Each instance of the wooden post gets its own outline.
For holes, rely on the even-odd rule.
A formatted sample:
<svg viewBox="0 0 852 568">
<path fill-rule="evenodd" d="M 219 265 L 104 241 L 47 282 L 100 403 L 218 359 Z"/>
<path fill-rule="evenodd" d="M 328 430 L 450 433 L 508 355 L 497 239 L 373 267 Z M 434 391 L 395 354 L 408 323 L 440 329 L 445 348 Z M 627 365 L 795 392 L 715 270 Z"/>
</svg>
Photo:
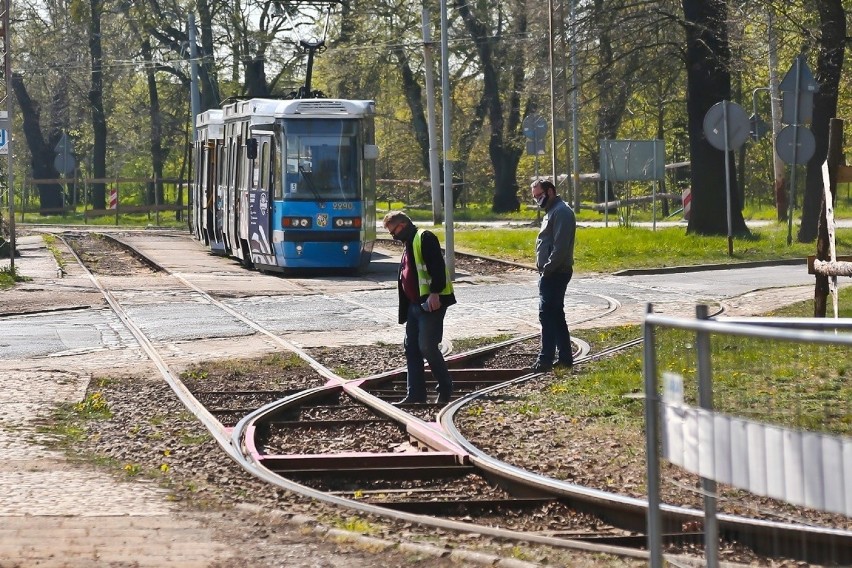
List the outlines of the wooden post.
<svg viewBox="0 0 852 568">
<path fill-rule="evenodd" d="M 829 128 L 829 139 L 827 157 L 832 201 L 836 202 L 838 171 L 843 161 L 843 119 L 831 118 Z M 826 203 L 823 195 L 818 228 L 816 259 L 825 261 L 830 260 L 829 241 L 826 212 Z M 825 317 L 827 299 L 829 292 L 829 281 L 828 276 L 816 274 L 814 304 L 814 317 Z"/>
</svg>

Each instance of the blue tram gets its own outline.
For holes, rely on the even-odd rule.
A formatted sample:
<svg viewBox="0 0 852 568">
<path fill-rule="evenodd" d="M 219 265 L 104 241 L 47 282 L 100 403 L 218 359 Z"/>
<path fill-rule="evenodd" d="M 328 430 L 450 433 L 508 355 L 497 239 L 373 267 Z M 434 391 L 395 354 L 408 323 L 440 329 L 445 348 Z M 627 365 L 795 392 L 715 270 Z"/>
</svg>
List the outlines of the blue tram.
<svg viewBox="0 0 852 568">
<path fill-rule="evenodd" d="M 197 138 L 194 149 L 193 207 L 190 218 L 194 235 L 216 253 L 236 258 L 245 266 L 264 271 L 286 271 L 290 269 L 350 269 L 363 272 L 369 263 L 376 234 L 375 160 L 378 156 L 374 127 L 375 106 L 373 101 L 308 98 L 284 100 L 262 99 L 241 100 L 200 114 L 196 120 Z"/>
</svg>

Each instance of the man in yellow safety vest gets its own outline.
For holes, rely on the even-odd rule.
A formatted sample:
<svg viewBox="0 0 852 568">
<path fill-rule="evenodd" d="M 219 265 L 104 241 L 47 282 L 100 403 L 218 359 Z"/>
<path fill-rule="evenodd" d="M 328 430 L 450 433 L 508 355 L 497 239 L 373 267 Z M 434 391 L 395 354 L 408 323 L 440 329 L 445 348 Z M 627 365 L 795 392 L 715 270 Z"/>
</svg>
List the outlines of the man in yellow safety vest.
<svg viewBox="0 0 852 568">
<path fill-rule="evenodd" d="M 399 322 L 406 325 L 404 346 L 407 364 L 407 396 L 397 404 L 426 403 L 427 399 L 424 357 L 437 381 L 437 404 L 449 403 L 454 387 L 440 347 L 443 334 L 443 324 L 447 307 L 457 302 L 438 238 L 432 232 L 417 228 L 405 213 L 398 211 L 390 211 L 384 216 L 383 224 L 394 239 L 404 244 L 398 273 Z"/>
</svg>

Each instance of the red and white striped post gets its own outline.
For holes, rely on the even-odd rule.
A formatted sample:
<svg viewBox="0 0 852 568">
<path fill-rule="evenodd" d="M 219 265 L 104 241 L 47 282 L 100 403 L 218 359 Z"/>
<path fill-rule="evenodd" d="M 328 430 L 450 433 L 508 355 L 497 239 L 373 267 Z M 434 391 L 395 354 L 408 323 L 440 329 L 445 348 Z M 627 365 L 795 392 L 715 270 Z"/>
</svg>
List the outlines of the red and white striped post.
<svg viewBox="0 0 852 568">
<path fill-rule="evenodd" d="M 690 219 L 691 203 L 691 188 L 686 187 L 682 193 L 683 215 L 684 219 L 688 221 Z"/>
</svg>

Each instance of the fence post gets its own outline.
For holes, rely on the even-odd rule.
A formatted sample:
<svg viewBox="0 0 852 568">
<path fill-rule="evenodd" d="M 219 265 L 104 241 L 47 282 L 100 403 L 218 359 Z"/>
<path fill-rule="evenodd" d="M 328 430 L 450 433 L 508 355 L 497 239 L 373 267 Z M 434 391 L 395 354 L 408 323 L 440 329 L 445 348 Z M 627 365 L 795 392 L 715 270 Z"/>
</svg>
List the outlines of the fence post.
<svg viewBox="0 0 852 568">
<path fill-rule="evenodd" d="M 704 523 L 704 540 L 706 565 L 710 568 L 716 568 L 718 564 L 718 548 L 719 544 L 718 531 L 718 524 L 716 514 L 716 480 L 700 476 L 703 495 L 705 516 Z M 699 407 L 712 413 L 713 405 L 712 367 L 710 338 L 708 332 L 699 330 L 696 334 L 696 342 Z M 708 308 L 706 304 L 698 304 L 696 308 L 696 319 L 705 320 L 709 319 Z M 715 455 L 713 464 L 715 468 Z"/>
<path fill-rule="evenodd" d="M 832 197 L 836 199 L 837 189 L 837 173 L 838 167 L 843 161 L 843 139 L 844 123 L 842 119 L 830 118 L 827 158 L 829 168 L 830 190 Z M 820 260 L 830 260 L 830 255 L 829 251 L 830 245 L 828 232 L 825 194 L 824 191 L 818 224 L 818 232 L 816 258 Z M 814 312 L 814 317 L 825 317 L 827 309 L 827 297 L 829 293 L 829 277 L 816 274 L 815 279 Z"/>
<path fill-rule="evenodd" d="M 88 186 L 88 182 L 86 178 L 83 178 L 83 212 L 84 224 L 88 224 L 88 207 L 89 201 Z"/>
<path fill-rule="evenodd" d="M 659 399 L 657 381 L 657 372 L 655 354 L 655 332 L 653 324 L 648 323 L 647 318 L 643 323 L 643 331 L 645 402 L 646 448 L 648 501 L 647 524 L 647 537 L 651 568 L 663 568 L 660 504 L 660 488 L 659 435 L 658 419 Z M 653 313 L 652 304 L 648 303 L 646 307 L 646 316 Z"/>
<path fill-rule="evenodd" d="M 153 179 L 154 198 L 155 208 L 155 222 L 157 227 L 161 226 L 160 225 L 159 196 L 158 187 L 158 180 L 156 172 Z"/>
</svg>

